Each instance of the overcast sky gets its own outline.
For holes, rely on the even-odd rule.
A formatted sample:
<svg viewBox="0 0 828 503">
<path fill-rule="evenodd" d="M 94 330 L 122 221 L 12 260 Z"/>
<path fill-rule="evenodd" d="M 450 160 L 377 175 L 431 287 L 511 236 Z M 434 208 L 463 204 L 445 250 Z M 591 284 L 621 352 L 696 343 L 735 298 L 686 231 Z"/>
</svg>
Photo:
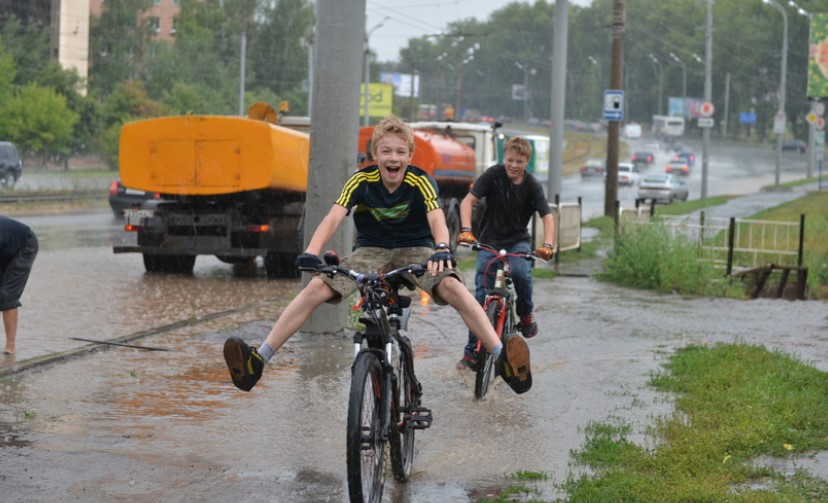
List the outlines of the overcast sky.
<svg viewBox="0 0 828 503">
<path fill-rule="evenodd" d="M 398 59 L 400 49 L 406 47 L 409 39 L 425 35 L 445 33 L 447 25 L 454 21 L 469 18 L 476 18 L 481 21 L 487 21 L 492 12 L 500 9 L 513 2 L 530 3 L 530 0 L 367 0 L 367 9 L 366 30 L 371 30 L 378 25 L 383 24 L 371 32 L 369 43 L 371 50 L 375 52 L 380 61 L 390 61 Z M 570 5 L 589 5 L 592 0 L 569 0 Z M 549 4 L 554 4 L 557 0 L 546 0 Z"/>
</svg>

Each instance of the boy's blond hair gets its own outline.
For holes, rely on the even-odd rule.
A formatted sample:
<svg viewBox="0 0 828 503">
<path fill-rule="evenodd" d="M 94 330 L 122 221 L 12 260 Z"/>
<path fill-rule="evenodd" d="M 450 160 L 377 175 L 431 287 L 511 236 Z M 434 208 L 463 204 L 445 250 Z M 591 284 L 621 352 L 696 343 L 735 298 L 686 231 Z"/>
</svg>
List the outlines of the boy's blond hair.
<svg viewBox="0 0 828 503">
<path fill-rule="evenodd" d="M 504 152 L 511 151 L 519 155 L 524 155 L 527 159 L 531 157 L 532 151 L 532 147 L 528 140 L 524 138 L 519 136 L 511 137 L 506 141 L 504 147 Z"/>
<path fill-rule="evenodd" d="M 391 115 L 384 118 L 375 128 L 372 135 L 371 144 L 371 154 L 375 159 L 377 149 L 378 141 L 384 137 L 392 134 L 398 136 L 402 139 L 407 142 L 410 155 L 413 155 L 415 146 L 414 141 L 414 136 L 411 128 L 395 115 Z"/>
</svg>

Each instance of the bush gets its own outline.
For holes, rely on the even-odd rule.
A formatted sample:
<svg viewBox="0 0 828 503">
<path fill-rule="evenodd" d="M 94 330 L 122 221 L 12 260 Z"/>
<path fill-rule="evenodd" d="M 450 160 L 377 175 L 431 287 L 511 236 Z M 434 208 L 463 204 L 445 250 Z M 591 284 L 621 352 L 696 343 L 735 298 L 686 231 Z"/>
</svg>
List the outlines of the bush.
<svg viewBox="0 0 828 503">
<path fill-rule="evenodd" d="M 649 289 L 665 292 L 675 292 L 687 295 L 732 296 L 743 297 L 741 285 L 737 283 L 732 284 L 711 263 L 701 260 L 698 256 L 696 245 L 683 236 L 672 236 L 668 228 L 657 223 L 642 225 L 629 225 L 622 228 L 617 235 L 615 244 L 604 264 L 604 270 L 596 275 L 599 280 L 611 281 L 626 287 Z"/>
</svg>

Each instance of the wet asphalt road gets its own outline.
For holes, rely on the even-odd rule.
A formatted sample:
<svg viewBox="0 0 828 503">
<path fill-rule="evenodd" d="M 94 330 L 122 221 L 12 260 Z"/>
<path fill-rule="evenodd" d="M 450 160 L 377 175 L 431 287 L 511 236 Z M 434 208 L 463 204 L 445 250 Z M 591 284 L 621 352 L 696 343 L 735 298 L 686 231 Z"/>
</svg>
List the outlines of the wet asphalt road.
<svg viewBox="0 0 828 503">
<path fill-rule="evenodd" d="M 100 349 L 0 379 L 0 481 L 6 502 L 62 501 L 347 501 L 343 441 L 351 344 L 346 335 L 296 335 L 251 394 L 239 392 L 230 384 L 220 351 L 225 337 L 236 334 L 253 343 L 262 339 L 299 283 L 235 277 L 230 268 L 214 259 L 199 258 L 193 279 L 145 276 L 139 255 L 111 255 L 108 229 L 118 225 L 103 211 L 89 233 L 55 232 L 44 243 L 24 302 L 17 360 L 3 360 L 6 369 L 44 354 L 88 347 L 69 336 L 104 339 L 139 333 L 149 327 L 169 327 L 134 342 L 174 351 L 153 352 L 124 348 Z M 569 451 L 582 446 L 584 427 L 592 421 L 621 420 L 633 424 L 634 440 L 650 446 L 653 441 L 642 433 L 658 416 L 672 412 L 670 397 L 654 394 L 645 383 L 675 348 L 691 343 L 749 341 L 796 355 L 828 372 L 828 314 L 824 303 L 771 300 L 743 301 L 683 298 L 617 288 L 579 276 L 536 282 L 540 335 L 530 341 L 533 359 L 534 389 L 518 397 L 500 382 L 482 402 L 472 399 L 473 377 L 455 369 L 466 334 L 453 310 L 419 304 L 410 324 L 417 355 L 417 368 L 436 419 L 432 428 L 418 434 L 414 477 L 400 488 L 389 477 L 386 502 L 474 501 L 509 483 L 506 476 L 522 469 L 546 472 L 551 479 L 538 485 L 541 500 L 564 496 L 556 486 L 580 468 L 570 465 Z M 796 461 L 828 479 L 828 462 L 822 454 Z M 32 217 L 42 226 L 52 225 L 51 217 Z M 227 316 L 208 320 L 209 314 L 221 311 Z"/>
<path fill-rule="evenodd" d="M 140 340 L 142 344 L 176 351 L 152 352 L 123 348 L 102 350 L 43 369 L 4 379 L 0 385 L 0 478 L 8 501 L 290 501 L 346 502 L 344 435 L 350 342 L 346 336 L 297 334 L 286 346 L 252 393 L 239 392 L 230 384 L 221 355 L 221 344 L 229 334 L 260 342 L 281 307 L 263 302 L 223 319 L 199 323 Z M 538 485 L 542 501 L 563 496 L 555 486 L 579 468 L 570 465 L 569 451 L 583 445 L 583 428 L 593 421 L 624 421 L 634 425 L 632 440 L 651 446 L 653 441 L 642 433 L 658 416 L 671 413 L 670 397 L 654 393 L 646 383 L 674 349 L 692 343 L 749 342 L 797 355 L 828 372 L 828 318 L 824 303 L 771 300 L 743 301 L 692 299 L 624 289 L 585 278 L 564 277 L 537 282 L 539 336 L 531 340 L 534 388 L 520 397 L 499 381 L 483 401 L 474 400 L 472 375 L 454 367 L 466 336 L 453 310 L 418 304 L 409 326 L 417 354 L 416 367 L 425 388 L 425 404 L 434 410 L 433 428 L 419 433 L 412 482 L 400 487 L 389 479 L 386 502 L 474 501 L 508 483 L 506 476 L 520 470 L 544 471 L 551 479 Z M 818 456 L 796 462 L 828 478 L 828 459 Z"/>
</svg>

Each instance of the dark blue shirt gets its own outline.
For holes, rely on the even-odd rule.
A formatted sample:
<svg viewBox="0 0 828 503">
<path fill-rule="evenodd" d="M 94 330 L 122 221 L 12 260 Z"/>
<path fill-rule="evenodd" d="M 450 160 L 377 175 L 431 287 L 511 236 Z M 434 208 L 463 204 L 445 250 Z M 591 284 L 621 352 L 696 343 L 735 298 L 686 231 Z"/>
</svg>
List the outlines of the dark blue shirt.
<svg viewBox="0 0 828 503">
<path fill-rule="evenodd" d="M 391 194 L 382 183 L 379 166 L 373 165 L 356 171 L 346 183 L 336 203 L 354 212 L 353 216 L 356 229 L 358 246 L 389 248 L 400 248 L 425 246 L 434 247 L 432 232 L 426 216 L 428 212 L 442 207 L 439 197 L 436 183 L 425 171 L 413 166 L 408 166 L 401 185 Z"/>
<path fill-rule="evenodd" d="M 28 238 L 31 235 L 32 231 L 27 225 L 7 217 L 0 215 L 0 262 L 6 262 L 18 254 L 25 245 Z"/>
</svg>

